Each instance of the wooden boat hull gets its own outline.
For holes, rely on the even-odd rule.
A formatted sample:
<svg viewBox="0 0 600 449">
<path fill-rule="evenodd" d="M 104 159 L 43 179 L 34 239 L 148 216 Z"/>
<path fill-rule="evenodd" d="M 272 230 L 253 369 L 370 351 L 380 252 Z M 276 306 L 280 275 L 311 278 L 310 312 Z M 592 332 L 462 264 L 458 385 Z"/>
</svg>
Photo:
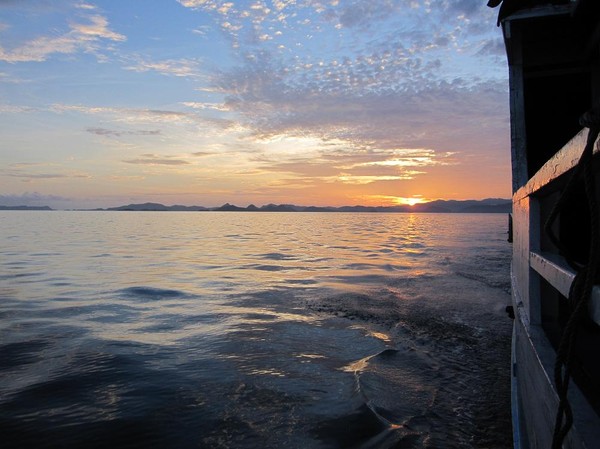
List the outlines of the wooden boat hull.
<svg viewBox="0 0 600 449">
<path fill-rule="evenodd" d="M 514 446 L 520 448 L 552 448 L 559 402 L 554 376 L 558 349 L 575 326 L 567 326 L 574 311 L 570 290 L 576 275 L 574 267 L 591 266 L 590 247 L 600 229 L 594 229 L 593 208 L 589 207 L 588 198 L 592 198 L 589 178 L 585 188 L 582 179 L 570 183 L 588 139 L 588 129 L 582 126 L 580 118 L 585 112 L 587 117 L 600 116 L 600 0 L 544 0 L 533 2 L 512 2 L 510 12 L 500 16 L 507 56 L 510 82 L 511 146 L 513 193 L 512 229 L 513 254 L 511 271 L 514 318 L 512 369 Z M 592 291 L 586 325 L 578 321 L 574 348 L 565 359 L 573 375 L 566 397 L 573 411 L 573 424 L 564 441 L 562 448 L 591 449 L 600 446 L 600 290 L 597 285 Z M 596 202 L 600 201 L 600 163 L 596 162 L 587 165 L 596 175 Z M 553 209 L 566 190 L 570 193 L 559 209 Z M 600 144 L 597 139 L 593 144 L 594 155 L 600 153 Z M 586 126 L 600 126 L 586 120 Z M 493 7 L 501 2 L 490 2 Z"/>
</svg>

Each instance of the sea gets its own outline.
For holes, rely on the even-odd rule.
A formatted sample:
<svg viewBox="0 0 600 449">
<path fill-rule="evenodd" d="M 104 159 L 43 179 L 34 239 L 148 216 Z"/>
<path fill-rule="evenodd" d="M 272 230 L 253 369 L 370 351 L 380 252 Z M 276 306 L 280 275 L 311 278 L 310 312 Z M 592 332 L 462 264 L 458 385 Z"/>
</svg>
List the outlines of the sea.
<svg viewBox="0 0 600 449">
<path fill-rule="evenodd" d="M 512 324 L 504 309 L 510 302 L 510 245 L 507 241 L 507 216 L 498 214 L 321 213 L 36 211 L 1 211 L 0 218 L 0 444 L 2 448 L 463 448 L 512 448 L 510 409 L 510 344 Z"/>
</svg>

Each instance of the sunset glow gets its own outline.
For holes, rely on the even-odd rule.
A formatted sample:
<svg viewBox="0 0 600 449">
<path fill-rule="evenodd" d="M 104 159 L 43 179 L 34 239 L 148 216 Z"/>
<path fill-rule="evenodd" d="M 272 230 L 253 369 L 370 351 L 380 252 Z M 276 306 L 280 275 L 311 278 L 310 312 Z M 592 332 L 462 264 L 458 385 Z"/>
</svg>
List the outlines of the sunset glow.
<svg viewBox="0 0 600 449">
<path fill-rule="evenodd" d="M 419 198 L 414 197 L 410 198 L 397 198 L 397 203 L 400 204 L 406 204 L 410 206 L 414 206 L 414 205 L 423 203 L 426 201 L 422 198 Z"/>
<path fill-rule="evenodd" d="M 410 197 L 403 197 L 380 195 L 372 195 L 363 199 L 363 203 L 366 205 L 375 206 L 388 206 L 407 205 L 411 206 L 428 202 L 433 200 L 431 200 L 423 197 L 419 195 L 417 195 Z"/>
<path fill-rule="evenodd" d="M 385 0 L 270 1 L 174 0 L 154 3 L 68 0 L 0 2 L 0 159 L 0 204 L 48 205 L 58 208 L 113 206 L 136 202 L 216 206 L 227 202 L 239 205 L 277 203 L 337 206 L 355 204 L 416 204 L 428 198 L 475 199 L 510 196 L 510 163 L 506 64 L 500 31 L 495 26 L 495 13 L 484 2 Z"/>
</svg>

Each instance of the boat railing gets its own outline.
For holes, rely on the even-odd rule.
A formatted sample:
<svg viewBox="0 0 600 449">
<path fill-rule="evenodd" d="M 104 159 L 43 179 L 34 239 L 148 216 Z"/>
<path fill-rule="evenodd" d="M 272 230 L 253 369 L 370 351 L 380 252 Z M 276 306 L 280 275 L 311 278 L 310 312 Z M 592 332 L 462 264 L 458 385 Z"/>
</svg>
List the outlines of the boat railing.
<svg viewBox="0 0 600 449">
<path fill-rule="evenodd" d="M 569 296 L 577 271 L 547 236 L 544 227 L 545 223 L 579 161 L 587 142 L 588 130 L 583 129 L 541 167 L 513 196 L 513 219 L 514 223 L 512 275 L 515 311 L 520 324 L 516 332 L 533 347 L 543 371 L 530 371 L 520 386 L 530 394 L 557 398 L 553 376 L 556 355 L 569 313 Z M 574 377 L 575 383 L 569 390 L 568 395 L 574 411 L 574 428 L 567 438 L 570 442 L 567 447 L 594 447 L 576 443 L 579 437 L 583 441 L 600 442 L 600 429 L 584 425 L 600 413 L 600 395 L 596 381 L 600 374 L 600 363 L 596 353 L 600 343 L 600 285 L 595 285 L 589 302 L 588 319 L 578 337 L 579 343 L 576 352 L 578 371 Z M 585 202 L 575 194 L 572 208 L 560 214 L 554 225 L 555 232 L 570 245 L 575 246 L 584 259 L 589 251 L 589 235 L 590 223 L 584 217 L 588 214 Z M 529 419 L 544 416 L 541 420 L 547 426 L 553 424 L 559 400 L 555 399 L 534 414 L 530 414 Z M 529 353 L 523 351 L 519 356 L 523 366 L 532 367 L 536 364 L 524 361 Z M 543 447 L 550 447 L 550 441 L 545 437 L 538 436 Z M 595 140 L 594 155 L 600 154 L 600 140 Z M 553 431 L 551 427 L 545 427 L 544 433 L 551 436 Z"/>
<path fill-rule="evenodd" d="M 523 234 L 515 242 L 520 259 L 512 261 L 520 263 L 528 260 L 528 266 L 515 267 L 521 276 L 523 285 L 531 284 L 530 275 L 522 270 L 531 270 L 564 297 L 568 297 L 576 272 L 543 232 L 544 223 L 566 184 L 569 173 L 576 167 L 587 141 L 588 129 L 583 129 L 537 171 L 513 196 L 513 215 L 516 220 L 520 220 L 520 228 Z M 528 296 L 539 296 L 539 288 L 533 288 L 525 297 L 528 320 L 541 324 L 544 304 L 535 304 L 539 302 Z M 589 306 L 591 319 L 600 327 L 600 286 L 595 286 Z M 585 223 L 575 222 L 568 231 L 572 234 L 585 234 Z M 588 243 L 582 235 L 575 235 L 584 253 L 589 247 Z M 558 220 L 557 226 L 563 226 L 570 219 L 568 215 Z M 594 144 L 594 155 L 600 154 L 600 138 Z"/>
<path fill-rule="evenodd" d="M 514 200 L 520 200 L 531 195 L 542 195 L 551 191 L 556 191 L 561 184 L 556 184 L 556 182 L 561 180 L 561 177 L 574 168 L 577 164 L 579 160 L 587 141 L 589 129 L 583 129 L 576 135 L 539 169 L 535 175 L 531 177 L 527 183 L 516 192 L 513 197 Z M 594 148 L 594 155 L 600 154 L 600 141 L 596 141 Z"/>
<path fill-rule="evenodd" d="M 562 256 L 547 252 L 542 252 L 530 251 L 530 267 L 534 270 L 563 296 L 568 297 L 570 292 L 571 286 L 575 278 L 576 273 Z M 600 286 L 594 286 L 588 309 L 589 313 L 589 318 L 595 323 L 600 326 Z"/>
<path fill-rule="evenodd" d="M 583 182 L 580 183 L 579 190 L 573 188 L 574 181 L 569 179 L 579 162 L 588 140 L 588 136 L 597 136 L 587 129 L 583 129 L 541 167 L 535 174 L 514 196 L 514 205 L 527 197 L 529 208 L 529 242 L 527 242 L 529 268 L 539 276 L 537 288 L 530 293 L 539 297 L 530 302 L 529 316 L 536 314 L 533 320 L 551 329 L 550 320 L 561 321 L 561 315 L 571 313 L 567 309 L 573 305 L 563 303 L 570 297 L 573 284 L 577 274 L 577 269 L 586 264 L 589 257 L 591 241 L 591 220 Z M 588 320 L 600 327 L 600 287 L 596 285 L 588 302 Z M 568 207 L 563 207 L 557 219 L 552 221 L 551 228 L 547 222 L 555 212 L 554 208 L 559 199 L 568 190 L 570 194 L 567 201 Z M 562 303 L 563 310 L 558 310 L 560 305 L 549 306 L 541 300 L 547 301 L 549 291 L 544 285 L 551 287 L 561 296 L 557 301 Z M 593 155 L 600 153 L 600 140 L 596 139 L 593 146 Z M 568 246 L 569 255 L 561 256 L 561 249 L 554 245 Z M 548 233 L 552 233 L 558 237 L 550 238 Z M 579 256 L 579 264 L 573 259 Z M 541 302 L 536 309 L 536 301 Z M 600 190 L 597 181 L 596 190 Z"/>
</svg>

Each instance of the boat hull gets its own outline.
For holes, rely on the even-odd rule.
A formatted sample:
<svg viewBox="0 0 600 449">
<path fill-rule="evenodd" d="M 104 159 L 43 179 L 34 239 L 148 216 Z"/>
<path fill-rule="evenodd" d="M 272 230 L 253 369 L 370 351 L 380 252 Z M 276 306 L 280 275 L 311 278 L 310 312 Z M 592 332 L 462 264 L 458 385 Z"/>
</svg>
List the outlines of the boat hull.
<svg viewBox="0 0 600 449">
<path fill-rule="evenodd" d="M 514 448 L 551 448 L 559 401 L 554 382 L 555 350 L 542 323 L 544 314 L 548 313 L 543 303 L 548 302 L 547 295 L 550 283 L 564 291 L 568 291 L 568 284 L 565 273 L 555 274 L 549 260 L 539 256 L 540 213 L 545 209 L 539 205 L 539 199 L 525 195 L 513 202 L 513 226 L 514 230 L 513 259 L 511 267 L 512 299 L 514 314 L 512 353 L 512 399 Z M 590 449 L 600 447 L 600 420 L 575 383 L 571 381 L 568 398 L 574 412 L 574 423 L 562 447 L 572 449 Z"/>
</svg>

